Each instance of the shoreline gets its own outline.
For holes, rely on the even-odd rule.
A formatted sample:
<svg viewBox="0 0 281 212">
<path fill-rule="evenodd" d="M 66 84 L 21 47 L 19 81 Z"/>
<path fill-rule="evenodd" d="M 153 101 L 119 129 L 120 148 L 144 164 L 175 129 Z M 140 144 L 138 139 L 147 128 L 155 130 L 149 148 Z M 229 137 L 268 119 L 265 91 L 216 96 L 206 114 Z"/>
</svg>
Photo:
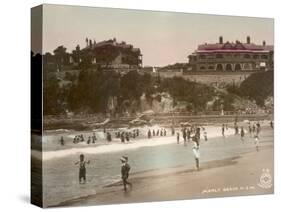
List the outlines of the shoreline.
<svg viewBox="0 0 281 212">
<path fill-rule="evenodd" d="M 194 168 L 183 166 L 170 168 L 149 170 L 131 174 L 129 180 L 134 186 L 132 192 L 124 193 L 122 189 L 122 182 L 120 181 L 103 186 L 102 190 L 96 192 L 96 194 L 85 196 L 70 200 L 64 201 L 58 204 L 52 205 L 47 207 L 77 206 L 83 204 L 88 205 L 115 204 L 160 201 L 177 200 L 201 198 L 212 198 L 217 197 L 238 196 L 264 194 L 269 194 L 273 193 L 273 188 L 268 190 L 263 190 L 247 180 L 248 185 L 241 185 L 245 187 L 256 187 L 241 193 L 241 191 L 218 192 L 218 188 L 207 188 L 208 187 L 213 186 L 205 180 L 211 177 L 208 175 L 218 175 L 218 173 L 223 173 L 232 176 L 230 181 L 234 181 L 241 182 L 241 181 L 233 179 L 233 172 L 239 172 L 239 168 L 245 168 L 247 166 L 251 165 L 260 167 L 266 163 L 273 169 L 273 161 L 266 161 L 260 160 L 264 163 L 253 164 L 247 161 L 249 159 L 255 161 L 255 157 L 263 158 L 261 156 L 265 154 L 267 155 L 272 153 L 274 147 L 263 147 L 259 152 L 251 151 L 235 157 L 226 158 L 219 160 L 207 161 L 202 163 L 199 172 Z M 181 189 L 186 184 L 193 186 L 192 191 L 185 191 Z M 222 181 L 227 184 L 225 176 L 220 176 L 219 179 L 211 178 L 214 181 Z M 167 198 L 160 197 L 165 195 L 167 189 L 170 193 Z M 201 190 L 194 188 L 194 184 L 201 188 Z M 156 182 L 158 185 L 150 184 L 147 182 Z M 229 189 L 233 187 L 233 183 L 229 183 Z M 203 189 L 202 184 L 205 184 L 207 189 Z M 165 188 L 170 186 L 174 189 L 172 190 Z M 224 171 L 224 169 L 230 170 L 230 172 Z M 168 184 L 176 184 L 176 187 Z M 246 184 L 243 180 L 241 184 Z M 196 183 L 192 180 L 196 179 Z M 161 196 L 154 195 L 156 194 Z"/>
<path fill-rule="evenodd" d="M 187 119 L 191 124 L 206 125 L 213 125 L 225 123 L 229 123 L 233 122 L 236 117 L 239 123 L 244 120 L 257 121 L 272 120 L 272 114 L 234 114 L 226 115 L 214 114 L 207 115 L 205 114 L 200 115 L 184 114 L 186 113 L 181 114 L 176 112 L 177 113 L 156 114 L 150 115 L 146 115 L 148 120 L 153 120 L 153 125 L 158 125 L 162 127 L 166 126 L 168 121 L 170 127 L 173 124 L 171 120 L 176 121 L 175 126 L 178 127 L 180 126 L 180 122 L 185 122 Z M 106 116 L 97 118 L 91 114 L 87 117 L 64 117 L 66 116 L 60 117 L 45 118 L 43 124 L 45 132 L 60 130 L 72 130 L 76 131 L 87 130 L 93 130 L 95 125 L 100 123 L 106 119 Z M 139 116 L 137 115 L 133 116 L 126 116 L 117 118 L 113 118 L 107 123 L 95 128 L 102 129 L 106 126 L 115 129 L 119 127 L 130 127 L 129 121 L 135 119 Z M 162 124 L 164 120 L 165 124 Z M 138 127 L 136 126 L 130 126 L 133 127 Z M 227 111 L 224 113 L 228 113 Z"/>
<path fill-rule="evenodd" d="M 87 145 L 86 143 L 80 144 L 76 144 L 76 146 L 69 146 L 69 148 L 60 149 L 56 150 L 49 150 L 41 152 L 37 150 L 32 150 L 32 155 L 39 160 L 42 156 L 43 161 L 47 160 L 51 160 L 55 158 L 60 158 L 65 157 L 71 155 L 76 155 L 77 153 L 94 154 L 103 154 L 115 152 L 118 152 L 134 150 L 139 148 L 152 147 L 167 145 L 176 144 L 176 135 L 173 136 L 169 135 L 166 136 L 156 136 L 149 139 L 144 137 L 133 139 L 130 142 L 122 143 L 118 139 L 114 138 L 112 142 L 108 143 L 108 142 L 91 145 Z M 221 130 L 219 126 L 204 126 L 208 134 L 208 142 L 212 142 L 213 139 L 217 139 L 221 137 Z M 234 135 L 233 128 L 229 127 L 225 134 L 226 137 Z M 200 142 L 204 142 L 203 134 Z M 182 136 L 180 136 L 180 142 L 182 142 Z"/>
<path fill-rule="evenodd" d="M 240 169 L 239 162 L 248 155 L 256 152 L 253 137 L 247 134 L 245 142 L 240 141 L 240 136 L 233 135 L 234 130 L 229 127 L 229 132 L 232 136 L 227 136 L 224 140 L 221 136 L 208 139 L 208 143 L 202 140 L 202 145 L 201 169 L 199 172 L 195 171 L 194 157 L 192 153 L 192 142 L 185 147 L 181 139 L 180 145 L 176 145 L 176 139 L 170 136 L 164 137 L 159 137 L 159 141 L 165 140 L 172 141 L 169 145 L 163 145 L 149 146 L 141 146 L 137 149 L 122 149 L 127 145 L 119 144 L 123 151 L 100 154 L 93 153 L 94 146 L 87 148 L 81 148 L 88 152 L 86 156 L 89 160 L 95 162 L 87 170 L 87 184 L 79 185 L 76 180 L 77 169 L 71 163 L 79 156 L 69 155 L 65 155 L 58 160 L 44 160 L 44 169 L 48 176 L 45 180 L 44 188 L 45 188 L 46 207 L 87 204 L 83 202 L 89 202 L 89 205 L 123 203 L 128 202 L 161 201 L 166 200 L 165 197 L 158 196 L 162 191 L 152 195 L 150 193 L 161 188 L 164 184 L 171 185 L 177 182 L 179 186 L 184 185 L 189 181 L 197 180 L 196 176 L 202 180 L 198 185 L 204 182 L 209 186 L 213 184 L 207 179 L 216 179 L 216 176 L 211 176 L 206 178 L 200 174 L 211 173 L 213 169 L 218 170 L 224 170 L 234 166 L 236 171 Z M 129 162 L 132 168 L 129 180 L 133 183 L 134 187 L 131 198 L 119 197 L 124 194 L 120 180 L 120 162 L 118 159 L 125 154 L 130 158 Z M 267 151 L 273 148 L 274 144 L 272 130 L 269 126 L 264 125 L 261 136 L 261 143 L 260 147 L 262 151 L 256 155 L 263 155 L 263 151 Z M 187 195 L 184 191 L 176 192 L 178 188 L 171 187 L 166 193 L 170 195 L 170 199 L 176 200 L 181 199 L 201 198 L 201 195 L 196 196 L 198 191 L 194 187 L 192 192 Z M 267 162 L 270 166 L 273 161 L 268 154 L 261 163 Z M 52 196 L 52 191 L 55 191 L 60 188 L 57 196 Z M 247 166 L 257 166 L 255 161 L 251 161 Z M 224 181 L 229 177 L 223 177 L 225 173 L 222 173 L 220 180 Z M 152 140 L 144 139 L 146 143 L 156 143 Z M 216 128 L 216 133 L 220 134 L 220 131 Z M 186 174 L 186 179 L 180 178 Z M 196 183 L 187 185 L 193 187 Z M 112 196 L 108 196 L 110 192 L 113 192 Z M 243 173 L 244 166 L 242 171 L 237 174 Z M 240 183 L 244 181 L 234 181 Z M 147 188 L 144 192 L 143 188 Z M 172 192 L 170 190 L 177 189 Z"/>
</svg>

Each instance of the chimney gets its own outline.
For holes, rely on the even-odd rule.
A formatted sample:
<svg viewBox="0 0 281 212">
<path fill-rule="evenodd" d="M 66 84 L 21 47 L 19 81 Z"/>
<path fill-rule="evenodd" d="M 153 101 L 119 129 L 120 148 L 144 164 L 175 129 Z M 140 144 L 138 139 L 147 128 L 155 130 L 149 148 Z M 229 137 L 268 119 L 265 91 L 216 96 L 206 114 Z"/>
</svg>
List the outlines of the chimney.
<svg viewBox="0 0 281 212">
<path fill-rule="evenodd" d="M 219 44 L 223 44 L 223 37 L 221 35 L 219 38 Z"/>
<path fill-rule="evenodd" d="M 266 46 L 266 42 L 265 39 L 262 43 L 263 46 Z"/>
<path fill-rule="evenodd" d="M 250 36 L 247 36 L 247 44 L 250 44 L 251 43 L 250 38 Z"/>
</svg>

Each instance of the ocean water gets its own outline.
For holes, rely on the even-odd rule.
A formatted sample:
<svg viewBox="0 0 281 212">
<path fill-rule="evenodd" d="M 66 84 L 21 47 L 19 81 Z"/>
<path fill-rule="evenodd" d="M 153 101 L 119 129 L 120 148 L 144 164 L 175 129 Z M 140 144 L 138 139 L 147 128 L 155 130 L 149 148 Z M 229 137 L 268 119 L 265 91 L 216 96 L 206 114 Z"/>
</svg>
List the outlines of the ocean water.
<svg viewBox="0 0 281 212">
<path fill-rule="evenodd" d="M 92 145 L 82 144 L 76 145 L 72 144 L 73 137 L 77 134 L 92 134 L 92 132 L 74 132 L 68 131 L 48 133 L 43 140 L 45 146 L 43 156 L 43 161 L 44 165 L 43 170 L 43 180 L 44 204 L 47 206 L 59 204 L 60 202 L 94 194 L 99 191 L 105 186 L 119 181 L 121 176 L 120 171 L 121 163 L 119 159 L 124 155 L 128 156 L 131 167 L 131 173 L 141 172 L 150 170 L 184 166 L 194 168 L 194 157 L 192 151 L 192 141 L 185 146 L 183 144 L 182 137 L 180 144 L 176 144 L 176 136 L 156 137 L 149 139 L 145 138 L 147 129 L 142 129 L 140 138 L 123 145 L 118 138 L 109 144 L 103 138 L 103 132 L 96 132 L 98 139 L 98 144 Z M 221 127 L 205 127 L 208 133 L 209 141 L 205 142 L 202 137 L 200 147 L 201 162 L 216 160 L 237 156 L 250 151 L 254 151 L 254 140 L 247 135 L 244 143 L 240 140 L 240 136 L 233 136 L 234 131 L 230 127 L 226 132 L 226 138 L 221 137 Z M 87 167 L 87 184 L 79 185 L 78 177 L 79 167 L 74 163 L 79 160 L 80 153 L 85 154 L 86 160 L 90 160 L 90 164 Z M 266 145 L 272 142 L 272 135 L 269 135 L 261 145 Z M 58 141 L 63 134 L 66 142 L 65 146 L 61 147 Z M 34 155 L 36 155 L 36 151 L 33 151 Z M 84 139 L 87 140 L 87 135 Z"/>
</svg>

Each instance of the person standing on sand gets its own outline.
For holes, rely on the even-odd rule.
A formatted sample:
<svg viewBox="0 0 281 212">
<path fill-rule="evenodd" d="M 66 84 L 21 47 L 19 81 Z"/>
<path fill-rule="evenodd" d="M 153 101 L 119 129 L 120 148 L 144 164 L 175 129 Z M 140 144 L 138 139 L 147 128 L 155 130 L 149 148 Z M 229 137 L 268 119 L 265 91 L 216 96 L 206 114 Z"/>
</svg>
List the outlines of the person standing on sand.
<svg viewBox="0 0 281 212">
<path fill-rule="evenodd" d="M 152 138 L 151 137 L 151 132 L 149 128 L 148 132 L 147 136 L 148 134 L 148 139 Z"/>
<path fill-rule="evenodd" d="M 222 136 L 225 137 L 225 127 L 223 123 L 222 126 Z"/>
<path fill-rule="evenodd" d="M 97 139 L 95 133 L 96 132 L 93 132 L 92 141 L 92 143 L 95 143 Z"/>
<path fill-rule="evenodd" d="M 90 144 L 91 142 L 91 137 L 89 135 L 87 142 L 87 144 Z"/>
<path fill-rule="evenodd" d="M 178 131 L 176 137 L 177 135 L 177 144 L 179 144 L 179 139 L 180 135 Z"/>
<path fill-rule="evenodd" d="M 186 130 L 184 127 L 182 130 L 182 135 L 183 133 L 182 137 L 183 135 L 184 145 L 185 147 L 186 145 L 186 139 L 187 137 Z"/>
<path fill-rule="evenodd" d="M 190 142 L 190 141 L 191 135 L 190 137 L 191 133 L 191 129 L 189 128 L 188 127 L 186 131 L 187 137 L 187 141 Z"/>
<path fill-rule="evenodd" d="M 86 182 L 86 164 L 89 164 L 90 163 L 89 159 L 87 162 L 84 160 L 85 158 L 83 154 L 80 154 L 80 161 L 76 162 L 75 165 L 79 164 L 79 183 L 82 184 L 82 178 L 83 180 L 83 184 L 87 183 Z"/>
<path fill-rule="evenodd" d="M 208 141 L 207 134 L 207 132 L 204 128 L 204 134 L 203 132 L 204 136 L 205 141 Z"/>
<path fill-rule="evenodd" d="M 126 135 L 125 138 L 126 136 L 126 141 L 129 142 L 130 140 L 129 133 L 127 131 L 125 135 Z"/>
<path fill-rule="evenodd" d="M 259 149 L 259 137 L 257 133 L 254 137 L 255 138 L 255 142 L 256 150 L 258 153 Z"/>
<path fill-rule="evenodd" d="M 111 135 L 108 131 L 107 133 L 107 141 L 110 142 L 112 141 Z"/>
<path fill-rule="evenodd" d="M 196 135 L 198 138 L 199 141 L 201 138 L 201 136 L 200 127 L 197 127 L 196 130 Z"/>
<path fill-rule="evenodd" d="M 125 139 L 124 132 L 122 132 L 120 136 L 121 142 L 121 143 L 125 143 Z"/>
<path fill-rule="evenodd" d="M 252 131 L 255 135 L 256 132 L 256 129 L 255 124 L 253 124 Z"/>
<path fill-rule="evenodd" d="M 64 139 L 62 135 L 60 141 L 61 146 L 64 146 Z"/>
<path fill-rule="evenodd" d="M 192 136 L 193 144 L 194 144 L 192 148 L 193 153 L 195 158 L 196 167 L 199 172 L 199 160 L 200 156 L 199 147 L 199 140 L 197 135 L 193 135 L 195 136 Z"/>
<path fill-rule="evenodd" d="M 248 127 L 250 136 L 251 138 L 252 136 L 252 128 L 250 122 Z"/>
<path fill-rule="evenodd" d="M 241 127 L 240 136 L 241 134 L 241 139 L 244 143 L 244 136 L 245 134 L 244 129 L 245 128 Z"/>
<path fill-rule="evenodd" d="M 261 126 L 259 122 L 256 124 L 256 131 L 257 135 L 259 135 L 261 130 Z"/>
<path fill-rule="evenodd" d="M 130 165 L 128 163 L 128 157 L 124 156 L 123 155 L 120 159 L 122 163 L 121 170 L 121 176 L 124 188 L 125 193 L 127 190 L 127 185 L 131 186 L 130 187 L 131 190 L 132 188 L 132 184 L 129 182 L 128 181 L 130 169 Z"/>
</svg>

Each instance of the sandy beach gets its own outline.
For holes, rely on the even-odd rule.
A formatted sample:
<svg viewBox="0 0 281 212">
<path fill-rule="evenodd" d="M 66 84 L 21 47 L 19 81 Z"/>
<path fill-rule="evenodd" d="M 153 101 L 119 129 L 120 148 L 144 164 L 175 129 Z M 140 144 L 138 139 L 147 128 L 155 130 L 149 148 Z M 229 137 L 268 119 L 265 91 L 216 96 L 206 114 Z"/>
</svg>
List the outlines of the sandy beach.
<svg viewBox="0 0 281 212">
<path fill-rule="evenodd" d="M 98 189 L 94 189 L 81 197 L 73 198 L 68 199 L 57 204 L 51 204 L 47 207 L 56 206 L 68 206 L 131 203 L 134 202 L 141 202 L 162 201 L 201 198 L 206 198 L 263 194 L 271 194 L 275 191 L 273 189 L 274 181 L 273 177 L 274 175 L 273 171 L 274 165 L 273 160 L 274 156 L 273 145 L 273 130 L 268 127 L 264 127 L 260 141 L 261 145 L 260 151 L 256 151 L 253 140 L 247 135 L 244 143 L 242 143 L 239 137 L 233 135 L 228 137 L 224 142 L 222 138 L 212 138 L 208 143 L 201 145 L 202 153 L 200 171 L 196 171 L 194 167 L 194 162 L 191 157 L 187 157 L 189 163 L 174 166 L 155 169 L 144 170 L 137 172 L 132 172 L 130 176 L 130 180 L 133 184 L 133 189 L 124 193 L 121 182 L 117 181 L 109 184 Z M 271 178 L 266 178 L 266 187 L 261 180 L 266 172 Z M 83 185 L 80 189 L 84 189 L 85 186 L 92 188 L 92 185 Z M 205 147 L 210 157 L 204 158 L 207 154 L 204 150 Z M 176 144 L 170 144 L 180 148 Z M 224 156 L 217 156 L 220 154 Z M 160 148 L 160 146 L 154 148 Z"/>
</svg>

